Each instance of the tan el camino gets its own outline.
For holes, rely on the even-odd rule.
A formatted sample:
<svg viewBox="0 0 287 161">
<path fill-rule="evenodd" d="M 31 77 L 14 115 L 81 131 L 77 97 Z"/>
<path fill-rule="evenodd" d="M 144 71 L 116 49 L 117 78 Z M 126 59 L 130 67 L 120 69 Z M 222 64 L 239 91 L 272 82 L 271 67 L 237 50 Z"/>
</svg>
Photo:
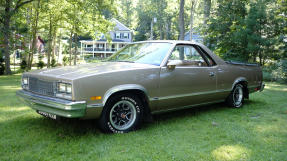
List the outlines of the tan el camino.
<svg viewBox="0 0 287 161">
<path fill-rule="evenodd" d="M 35 71 L 24 73 L 22 77 L 22 90 L 17 91 L 17 95 L 27 103 L 40 114 L 55 119 L 59 117 L 74 118 L 93 119 L 98 118 L 100 127 L 104 132 L 110 132 L 119 133 L 128 132 L 139 127 L 145 118 L 150 118 L 152 113 L 162 112 L 205 104 L 225 101 L 228 105 L 236 108 L 241 107 L 244 99 L 248 99 L 250 93 L 257 91 L 262 91 L 264 87 L 261 68 L 255 64 L 251 64 L 232 62 L 225 62 L 203 45 L 198 43 L 185 41 L 147 41 L 143 42 L 138 42 L 128 45 L 118 52 L 114 54 L 106 61 L 100 63 L 96 63 Z"/>
</svg>

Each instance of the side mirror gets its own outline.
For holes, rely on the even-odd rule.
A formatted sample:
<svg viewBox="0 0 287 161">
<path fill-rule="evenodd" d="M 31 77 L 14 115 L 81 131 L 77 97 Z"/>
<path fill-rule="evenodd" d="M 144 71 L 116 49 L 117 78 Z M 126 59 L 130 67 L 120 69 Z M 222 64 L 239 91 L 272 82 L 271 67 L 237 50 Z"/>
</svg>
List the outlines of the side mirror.
<svg viewBox="0 0 287 161">
<path fill-rule="evenodd" d="M 170 70 L 174 70 L 176 66 L 181 65 L 183 65 L 183 61 L 181 60 L 169 60 L 169 62 L 167 64 L 167 68 Z"/>
</svg>

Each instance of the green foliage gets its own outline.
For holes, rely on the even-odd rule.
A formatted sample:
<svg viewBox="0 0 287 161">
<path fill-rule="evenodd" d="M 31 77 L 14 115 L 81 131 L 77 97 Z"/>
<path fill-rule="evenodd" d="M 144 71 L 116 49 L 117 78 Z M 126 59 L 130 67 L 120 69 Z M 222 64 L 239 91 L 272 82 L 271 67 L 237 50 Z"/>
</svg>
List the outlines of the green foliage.
<svg viewBox="0 0 287 161">
<path fill-rule="evenodd" d="M 216 16 L 211 17 L 209 23 L 206 33 L 207 41 L 209 47 L 213 48 L 216 53 L 226 60 L 233 59 L 248 61 L 248 53 L 246 50 L 247 45 L 246 36 L 246 32 L 244 29 L 246 28 L 244 23 L 247 12 L 246 6 L 247 2 L 245 1 L 238 1 L 220 0 L 216 9 Z"/>
<path fill-rule="evenodd" d="M 53 58 L 51 62 L 51 67 L 56 67 L 57 65 L 56 60 Z"/>
<path fill-rule="evenodd" d="M 41 60 L 37 63 L 37 67 L 41 69 L 45 66 L 45 63 Z"/>
<path fill-rule="evenodd" d="M 41 69 L 45 66 L 45 63 L 41 60 L 43 59 L 43 55 L 40 54 L 38 57 L 38 61 L 39 60 L 37 64 L 37 67 Z"/>
<path fill-rule="evenodd" d="M 283 83 L 287 83 L 287 60 L 280 60 L 280 61 L 270 64 L 269 65 L 264 67 L 263 70 L 263 76 L 264 80 L 269 81 L 275 81 Z"/>
<path fill-rule="evenodd" d="M 68 57 L 64 56 L 62 62 L 63 60 L 63 65 L 65 66 L 69 64 L 70 61 Z"/>
<path fill-rule="evenodd" d="M 247 1 L 236 1 L 220 0 L 219 2 L 218 8 L 216 8 L 216 14 L 210 19 L 208 28 L 206 32 L 207 34 L 207 41 L 210 47 L 212 47 L 218 55 L 225 59 L 239 60 L 247 62 L 257 62 L 258 60 L 261 65 L 265 64 L 267 60 L 276 60 L 280 58 L 278 48 L 278 43 L 280 32 L 280 27 L 283 24 L 274 16 L 276 8 L 273 2 L 266 0 L 261 0 L 250 3 Z"/>
</svg>

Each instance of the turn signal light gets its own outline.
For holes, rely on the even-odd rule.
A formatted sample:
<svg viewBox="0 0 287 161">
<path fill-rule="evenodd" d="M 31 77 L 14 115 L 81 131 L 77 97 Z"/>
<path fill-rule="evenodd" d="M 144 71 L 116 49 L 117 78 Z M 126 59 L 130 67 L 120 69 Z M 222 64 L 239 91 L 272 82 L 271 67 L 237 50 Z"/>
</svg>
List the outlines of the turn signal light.
<svg viewBox="0 0 287 161">
<path fill-rule="evenodd" d="M 89 98 L 94 101 L 95 100 L 101 100 L 103 98 L 100 96 L 93 96 Z"/>
</svg>

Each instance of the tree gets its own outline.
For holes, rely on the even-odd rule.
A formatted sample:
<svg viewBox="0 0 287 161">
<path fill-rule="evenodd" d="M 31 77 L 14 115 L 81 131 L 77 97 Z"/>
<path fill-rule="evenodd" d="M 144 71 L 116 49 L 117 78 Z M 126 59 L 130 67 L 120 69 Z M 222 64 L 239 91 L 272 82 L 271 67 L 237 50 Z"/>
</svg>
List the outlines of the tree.
<svg viewBox="0 0 287 161">
<path fill-rule="evenodd" d="M 184 5 L 185 1 L 184 0 L 180 0 L 180 4 L 179 19 L 179 40 L 184 40 L 185 30 L 184 15 Z"/>
<path fill-rule="evenodd" d="M 195 8 L 197 1 L 198 0 L 191 0 L 190 16 L 190 41 L 192 41 L 193 28 L 194 18 L 194 14 Z"/>
<path fill-rule="evenodd" d="M 209 19 L 211 7 L 211 0 L 204 0 L 204 26 L 206 27 L 208 19 Z"/>
<path fill-rule="evenodd" d="M 4 12 L 2 9 L 0 13 L 1 15 L 0 22 L 2 23 L 3 27 L 2 33 L 0 34 L 4 35 L 4 39 L 3 43 L 4 45 L 5 63 L 5 74 L 11 74 L 10 63 L 10 46 L 11 32 L 10 23 L 11 25 L 11 20 L 17 11 L 26 4 L 30 3 L 31 2 L 35 0 L 25 0 L 27 1 L 21 0 L 4 0 L 0 0 L 1 4 L 4 4 Z"/>
<path fill-rule="evenodd" d="M 28 55 L 28 59 L 27 70 L 30 70 L 32 66 L 33 61 L 33 57 L 34 55 L 37 51 L 36 44 L 38 39 L 37 35 L 38 29 L 39 16 L 40 10 L 40 0 L 37 0 L 35 4 L 33 4 L 31 10 L 31 14 L 32 20 L 30 28 L 31 28 L 31 34 L 32 42 L 30 51 Z"/>
<path fill-rule="evenodd" d="M 206 31 L 208 33 L 207 42 L 206 42 L 209 46 L 212 49 L 220 56 L 225 59 L 233 59 L 237 60 L 248 61 L 249 57 L 247 50 L 246 50 L 248 42 L 247 41 L 247 36 L 245 28 L 245 19 L 247 12 L 246 6 L 247 2 L 245 1 L 240 1 L 218 0 L 218 6 L 215 10 L 215 16 L 210 17 L 209 24 Z"/>
<path fill-rule="evenodd" d="M 246 21 L 247 38 L 248 44 L 247 49 L 250 54 L 251 52 L 251 57 L 253 58 L 253 62 L 256 62 L 256 58 L 259 57 L 259 61 L 262 66 L 263 64 L 263 57 L 264 48 L 271 45 L 270 43 L 271 39 L 267 39 L 267 20 L 266 5 L 267 4 L 262 1 L 258 1 L 260 2 L 253 3 L 252 2 L 251 7 L 248 15 Z"/>
<path fill-rule="evenodd" d="M 118 11 L 119 11 L 119 15 L 117 17 L 119 20 L 123 22 L 126 26 L 130 28 L 131 26 L 132 28 L 132 17 L 134 12 L 133 1 L 131 0 L 120 0 Z"/>
</svg>

